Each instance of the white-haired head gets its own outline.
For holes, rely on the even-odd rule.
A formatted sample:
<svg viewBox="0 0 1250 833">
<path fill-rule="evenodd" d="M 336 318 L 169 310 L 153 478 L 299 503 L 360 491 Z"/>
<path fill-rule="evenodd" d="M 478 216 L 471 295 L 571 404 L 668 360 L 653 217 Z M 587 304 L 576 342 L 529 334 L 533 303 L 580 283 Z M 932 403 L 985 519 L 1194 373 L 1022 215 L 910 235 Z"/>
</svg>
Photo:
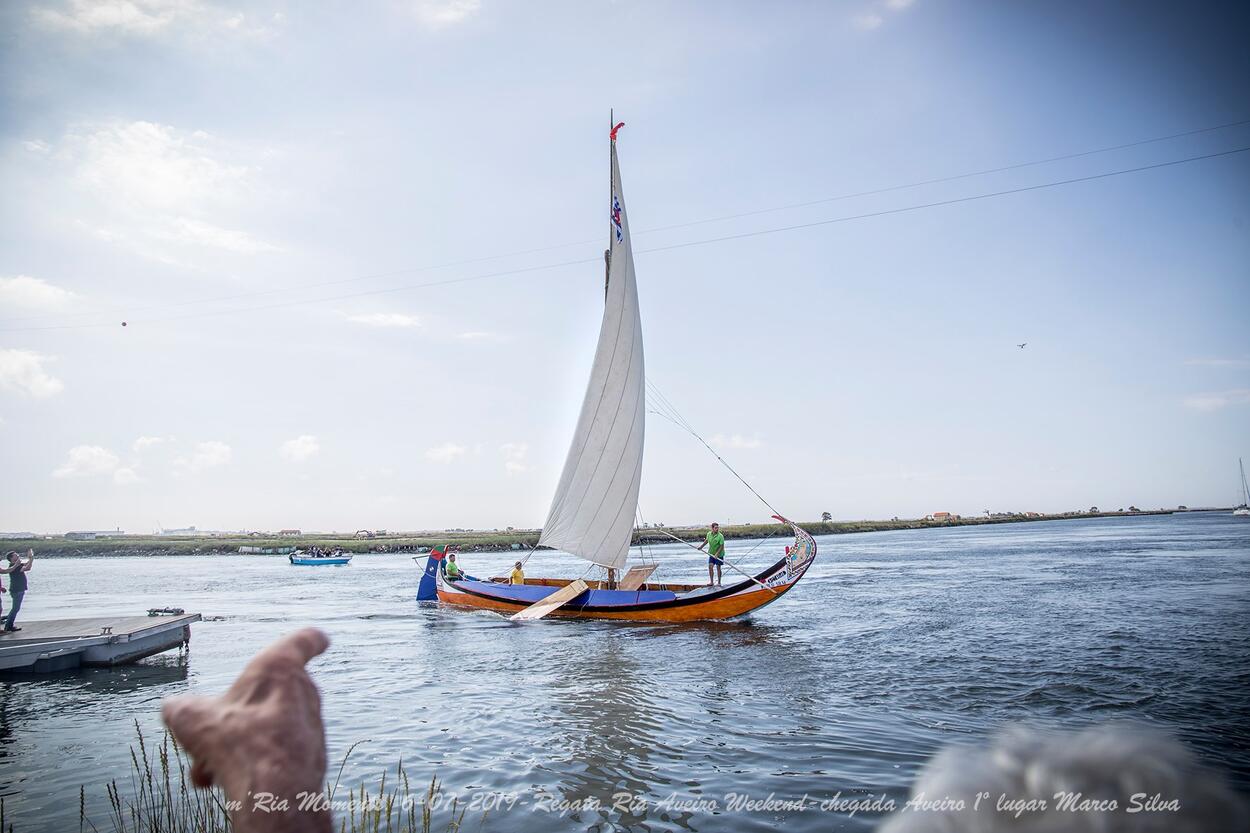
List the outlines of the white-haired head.
<svg viewBox="0 0 1250 833">
<path fill-rule="evenodd" d="M 1217 774 L 1201 766 L 1184 746 L 1163 732 L 1139 726 L 1107 725 L 1070 733 L 1013 727 L 998 734 L 985 747 L 948 747 L 928 762 L 913 785 L 909 802 L 885 821 L 879 833 L 1178 833 L 1226 833 L 1250 830 L 1250 810 Z"/>
</svg>

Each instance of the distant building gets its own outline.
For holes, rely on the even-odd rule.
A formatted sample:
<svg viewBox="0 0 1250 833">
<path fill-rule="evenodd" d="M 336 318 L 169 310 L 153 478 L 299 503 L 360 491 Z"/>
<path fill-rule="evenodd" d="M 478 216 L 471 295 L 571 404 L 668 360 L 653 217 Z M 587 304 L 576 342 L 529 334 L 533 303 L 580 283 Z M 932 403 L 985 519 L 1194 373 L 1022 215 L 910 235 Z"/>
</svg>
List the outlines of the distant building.
<svg viewBox="0 0 1250 833">
<path fill-rule="evenodd" d="M 297 537 L 302 535 L 301 530 L 297 529 L 283 529 L 278 532 L 279 537 Z"/>
<path fill-rule="evenodd" d="M 950 512 L 941 511 L 939 512 L 934 512 L 931 516 L 932 520 L 937 521 L 948 521 L 957 516 L 953 516 Z"/>
<path fill-rule="evenodd" d="M 69 540 L 93 540 L 101 538 L 119 537 L 125 534 L 120 528 L 119 529 L 106 531 L 75 531 L 67 532 L 64 537 Z"/>
<path fill-rule="evenodd" d="M 0 532 L 0 539 L 7 540 L 22 540 L 35 539 L 39 536 L 30 532 Z"/>
<path fill-rule="evenodd" d="M 196 526 L 191 526 L 184 528 L 176 528 L 168 529 L 162 528 L 158 534 L 162 536 L 183 535 L 196 535 L 198 534 Z"/>
</svg>

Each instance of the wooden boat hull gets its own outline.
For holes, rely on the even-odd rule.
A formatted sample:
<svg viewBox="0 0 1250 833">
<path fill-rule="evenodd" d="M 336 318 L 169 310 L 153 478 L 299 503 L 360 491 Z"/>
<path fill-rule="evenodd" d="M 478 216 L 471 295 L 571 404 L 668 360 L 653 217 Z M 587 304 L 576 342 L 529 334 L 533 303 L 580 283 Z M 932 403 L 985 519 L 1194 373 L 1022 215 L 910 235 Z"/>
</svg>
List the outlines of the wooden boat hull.
<svg viewBox="0 0 1250 833">
<path fill-rule="evenodd" d="M 606 590 L 600 582 L 590 582 L 591 588 L 550 613 L 547 617 L 676 623 L 734 619 L 751 613 L 779 599 L 797 584 L 815 559 L 816 545 L 811 536 L 792 523 L 797 538 L 783 558 L 753 577 L 724 587 L 706 588 L 694 585 L 648 584 L 637 590 Z M 467 578 L 448 580 L 435 565 L 437 576 L 437 597 L 440 602 L 462 608 L 485 610 L 511 616 L 540 601 L 571 581 L 560 579 L 531 579 L 524 585 L 509 585 Z"/>
</svg>

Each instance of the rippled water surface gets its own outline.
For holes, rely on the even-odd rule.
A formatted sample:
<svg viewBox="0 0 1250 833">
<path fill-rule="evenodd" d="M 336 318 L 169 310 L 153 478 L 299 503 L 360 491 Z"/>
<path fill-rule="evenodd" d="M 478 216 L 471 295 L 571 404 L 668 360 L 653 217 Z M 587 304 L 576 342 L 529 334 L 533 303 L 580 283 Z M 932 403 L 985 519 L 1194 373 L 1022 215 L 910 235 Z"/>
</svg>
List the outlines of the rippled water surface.
<svg viewBox="0 0 1250 833">
<path fill-rule="evenodd" d="M 459 612 L 413 601 L 418 569 L 407 555 L 361 555 L 348 567 L 295 568 L 275 556 L 54 559 L 37 560 L 23 614 L 29 619 L 139 613 L 171 604 L 204 614 L 185 659 L 172 652 L 128 668 L 0 679 L 0 791 L 17 832 L 78 829 L 78 786 L 100 807 L 106 780 L 127 774 L 135 720 L 151 736 L 159 735 L 158 701 L 171 693 L 223 691 L 250 655 L 279 635 L 309 623 L 325 628 L 334 644 L 312 667 L 323 693 L 331 762 L 359 741 L 344 770 L 345 784 L 371 780 L 401 759 L 417 781 L 437 774 L 451 792 L 521 794 L 513 809 L 490 818 L 485 828 L 513 831 L 587 830 L 870 829 L 879 818 L 769 809 L 727 816 L 662 804 L 671 795 L 684 802 L 739 793 L 782 799 L 875 794 L 902 798 L 917 769 L 944 743 L 979 740 L 1008 721 L 1070 726 L 1126 718 L 1168 726 L 1244 791 L 1250 788 L 1250 522 L 1211 513 L 862 534 L 821 538 L 819 560 L 796 590 L 745 623 L 672 626 L 550 621 L 513 625 L 492 614 Z M 534 808 L 625 792 L 648 799 L 627 812 L 582 810 L 558 820 Z M 700 557 L 676 545 L 655 550 L 669 579 L 699 580 Z M 529 574 L 569 574 L 575 568 L 555 554 L 539 554 L 530 562 Z M 512 555 L 465 555 L 474 573 L 501 572 Z M 774 537 L 749 555 L 756 568 L 778 557 L 782 542 Z M 755 542 L 731 542 L 731 557 Z"/>
</svg>

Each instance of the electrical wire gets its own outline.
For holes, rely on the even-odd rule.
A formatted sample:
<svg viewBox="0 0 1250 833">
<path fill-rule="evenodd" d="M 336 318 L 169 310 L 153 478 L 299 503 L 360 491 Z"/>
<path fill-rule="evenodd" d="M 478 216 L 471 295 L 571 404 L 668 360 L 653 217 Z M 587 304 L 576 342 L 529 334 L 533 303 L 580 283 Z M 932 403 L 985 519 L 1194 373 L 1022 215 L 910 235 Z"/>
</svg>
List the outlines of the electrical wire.
<svg viewBox="0 0 1250 833">
<path fill-rule="evenodd" d="M 1250 151 L 1250 146 L 1082 176 L 996 191 L 814 221 L 682 242 L 638 251 L 634 254 L 652 254 L 686 248 L 886 216 L 901 214 L 1060 187 L 1225 157 Z M 182 316 L 141 320 L 134 322 L 148 324 L 282 308 L 379 295 L 475 281 L 498 277 L 532 273 L 570 266 L 599 262 L 600 257 L 593 257 L 416 284 L 404 285 L 318 298 L 280 302 L 266 305 L 209 311 Z M 112 324 L 93 323 L 89 324 L 2 328 L 0 333 L 98 328 Z"/>
<path fill-rule="evenodd" d="M 1250 118 L 1236 121 L 1109 146 L 969 172 L 917 181 L 725 215 L 635 230 L 640 235 L 712 223 L 875 195 L 1027 168 L 1213 132 L 1250 124 Z M 293 287 L 288 287 L 181 301 L 132 309 L 130 313 L 266 296 L 282 292 L 294 292 L 467 265 L 597 243 L 598 238 L 527 249 L 493 255 L 456 260 L 432 265 L 380 272 Z M 60 315 L 43 315 L 0 318 L 0 322 L 88 316 L 98 313 L 86 312 Z"/>
</svg>

